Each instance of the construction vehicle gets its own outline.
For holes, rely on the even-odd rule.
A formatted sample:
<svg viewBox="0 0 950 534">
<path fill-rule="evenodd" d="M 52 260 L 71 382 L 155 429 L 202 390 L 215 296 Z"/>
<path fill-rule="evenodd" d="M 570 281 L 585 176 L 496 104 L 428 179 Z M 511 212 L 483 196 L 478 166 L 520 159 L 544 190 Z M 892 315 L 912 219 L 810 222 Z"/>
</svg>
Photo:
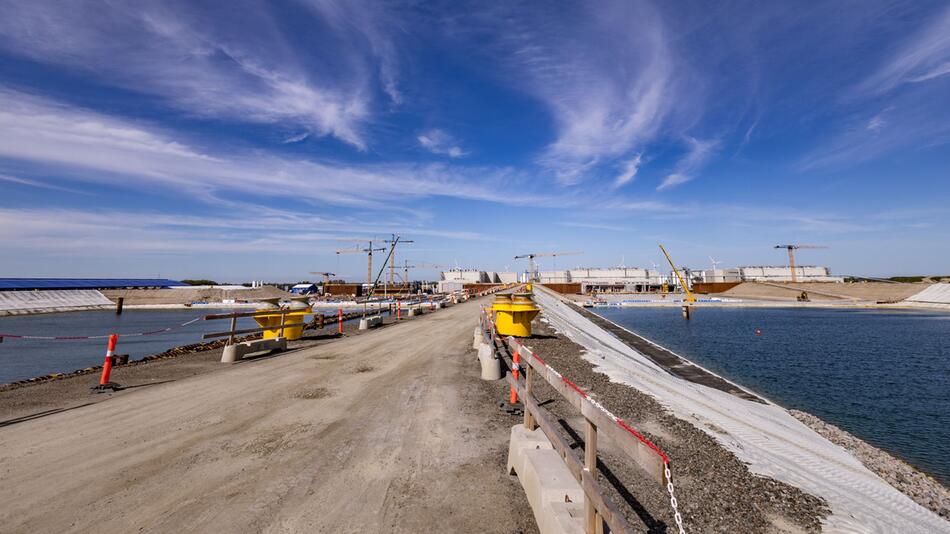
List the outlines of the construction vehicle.
<svg viewBox="0 0 950 534">
<path fill-rule="evenodd" d="M 797 277 L 794 251 L 797 249 L 826 249 L 829 247 L 803 244 L 787 244 L 785 245 L 777 245 L 772 248 L 779 249 L 787 249 L 790 272 L 790 279 L 792 283 L 797 282 Z"/>
<path fill-rule="evenodd" d="M 686 295 L 685 302 L 690 303 L 696 302 L 696 299 L 690 290 L 686 281 L 680 273 L 670 256 L 661 243 L 659 247 L 669 263 L 675 275 L 683 288 Z M 684 312 L 684 315 L 688 316 L 688 312 Z"/>
<path fill-rule="evenodd" d="M 533 253 L 518 255 L 513 258 L 516 259 L 522 259 L 527 258 L 529 266 L 529 281 L 540 281 L 536 264 L 534 260 L 539 257 L 554 257 L 570 255 L 579 255 L 584 253 L 582 252 L 552 252 L 548 253 Z"/>
</svg>

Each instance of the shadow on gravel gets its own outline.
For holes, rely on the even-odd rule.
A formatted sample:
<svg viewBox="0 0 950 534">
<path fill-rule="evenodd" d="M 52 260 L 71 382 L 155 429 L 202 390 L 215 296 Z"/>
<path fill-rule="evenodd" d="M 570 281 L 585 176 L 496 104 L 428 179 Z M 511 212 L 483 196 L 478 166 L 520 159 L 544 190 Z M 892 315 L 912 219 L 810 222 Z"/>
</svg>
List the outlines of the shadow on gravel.
<svg viewBox="0 0 950 534">
<path fill-rule="evenodd" d="M 176 381 L 174 379 L 165 380 L 161 381 L 146 383 L 129 386 L 120 386 L 115 388 L 115 391 L 119 391 L 138 388 L 152 386 Z"/>
<path fill-rule="evenodd" d="M 51 415 L 87 406 L 95 403 L 90 402 L 66 408 L 55 409 L 43 411 L 3 421 L 0 421 L 0 427 L 4 427 L 27 421 L 32 420 Z"/>
<path fill-rule="evenodd" d="M 658 520 L 650 514 L 607 466 L 598 458 L 597 464 L 597 468 L 611 486 L 617 491 L 620 496 L 630 507 L 647 528 L 647 532 L 659 534 L 668 532 L 668 528 L 665 522 Z M 575 449 L 583 448 L 584 442 L 580 435 L 563 419 L 559 419 L 558 422 L 569 436 L 573 442 L 570 448 Z"/>
</svg>

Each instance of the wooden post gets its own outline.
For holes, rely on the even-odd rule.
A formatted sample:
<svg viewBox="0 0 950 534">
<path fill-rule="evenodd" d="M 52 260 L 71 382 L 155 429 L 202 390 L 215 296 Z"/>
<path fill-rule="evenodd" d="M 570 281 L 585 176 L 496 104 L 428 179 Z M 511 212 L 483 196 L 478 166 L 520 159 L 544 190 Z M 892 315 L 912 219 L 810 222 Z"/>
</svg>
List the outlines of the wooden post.
<svg viewBox="0 0 950 534">
<path fill-rule="evenodd" d="M 235 340 L 235 336 L 234 331 L 236 330 L 237 322 L 237 317 L 232 317 L 230 324 L 230 335 L 228 339 L 227 345 L 233 345 Z"/>
<path fill-rule="evenodd" d="M 597 466 L 596 468 L 597 454 L 597 428 L 595 424 L 585 417 L 586 426 L 585 433 L 585 468 L 596 480 Z M 596 510 L 592 499 L 585 495 L 585 532 L 588 534 L 595 534 L 603 528 L 597 524 L 603 522 Z"/>
<path fill-rule="evenodd" d="M 284 328 L 285 322 L 287 315 L 282 313 L 281 317 L 280 326 L 278 337 L 284 337 Z"/>
<path fill-rule="evenodd" d="M 524 393 L 525 399 L 531 398 L 532 389 L 531 382 L 534 371 L 529 362 L 524 368 L 525 376 L 525 389 Z M 535 430 L 535 425 L 534 418 L 528 406 L 527 400 L 523 400 L 524 410 L 524 426 L 530 431 Z"/>
<path fill-rule="evenodd" d="M 123 310 L 124 301 L 124 297 L 119 297 L 117 298 L 116 307 L 116 312 L 115 310 L 116 315 L 121 315 Z"/>
</svg>

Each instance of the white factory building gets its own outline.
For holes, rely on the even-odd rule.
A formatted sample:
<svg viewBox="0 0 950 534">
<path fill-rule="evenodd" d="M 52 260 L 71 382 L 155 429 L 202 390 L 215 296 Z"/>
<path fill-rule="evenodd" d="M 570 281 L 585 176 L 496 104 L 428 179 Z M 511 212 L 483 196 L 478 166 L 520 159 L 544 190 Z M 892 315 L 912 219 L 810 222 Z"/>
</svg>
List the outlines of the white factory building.
<svg viewBox="0 0 950 534">
<path fill-rule="evenodd" d="M 792 274 L 789 266 L 745 266 L 737 268 L 742 281 L 777 282 L 792 282 Z M 828 267 L 817 266 L 795 266 L 795 280 L 802 282 L 844 282 L 843 276 L 832 276 Z"/>
<path fill-rule="evenodd" d="M 586 293 L 591 291 L 600 292 L 647 292 L 660 290 L 663 284 L 668 282 L 667 277 L 658 270 L 634 267 L 617 267 L 615 268 L 577 268 L 560 271 L 547 271 L 539 273 L 540 283 L 574 283 L 581 284 L 581 292 Z"/>
</svg>

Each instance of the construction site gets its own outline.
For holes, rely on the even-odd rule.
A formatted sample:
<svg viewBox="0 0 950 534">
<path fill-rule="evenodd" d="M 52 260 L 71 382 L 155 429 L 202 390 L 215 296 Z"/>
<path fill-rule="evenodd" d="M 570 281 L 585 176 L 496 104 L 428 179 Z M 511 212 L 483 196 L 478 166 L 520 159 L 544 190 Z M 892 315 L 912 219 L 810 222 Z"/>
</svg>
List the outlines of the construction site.
<svg viewBox="0 0 950 534">
<path fill-rule="evenodd" d="M 0 330 L 4 348 L 81 340 L 108 344 L 104 363 L 0 385 L 1 518 L 6 532 L 176 531 L 601 533 L 614 532 L 950 532 L 950 494 L 945 485 L 901 459 L 807 413 L 792 410 L 592 312 L 599 306 L 651 306 L 683 308 L 682 321 L 710 306 L 942 307 L 950 303 L 950 284 L 844 280 L 823 267 L 796 266 L 790 245 L 788 267 L 680 268 L 662 246 L 669 269 L 628 267 L 539 270 L 535 258 L 580 255 L 576 252 L 521 254 L 527 268 L 519 272 L 498 272 L 395 259 L 397 246 L 406 241 L 395 235 L 381 247 L 369 241 L 338 253 L 367 255 L 367 281 L 344 281 L 326 270 L 312 283 L 185 286 L 174 280 L 5 279 L 0 298 L 9 314 L 101 310 L 120 314 L 168 307 L 195 310 L 194 320 L 160 329 L 100 336 L 26 335 Z M 117 356 L 135 338 L 206 323 L 199 343 L 156 354 Z M 410 269 L 440 269 L 439 281 L 411 280 Z"/>
</svg>

